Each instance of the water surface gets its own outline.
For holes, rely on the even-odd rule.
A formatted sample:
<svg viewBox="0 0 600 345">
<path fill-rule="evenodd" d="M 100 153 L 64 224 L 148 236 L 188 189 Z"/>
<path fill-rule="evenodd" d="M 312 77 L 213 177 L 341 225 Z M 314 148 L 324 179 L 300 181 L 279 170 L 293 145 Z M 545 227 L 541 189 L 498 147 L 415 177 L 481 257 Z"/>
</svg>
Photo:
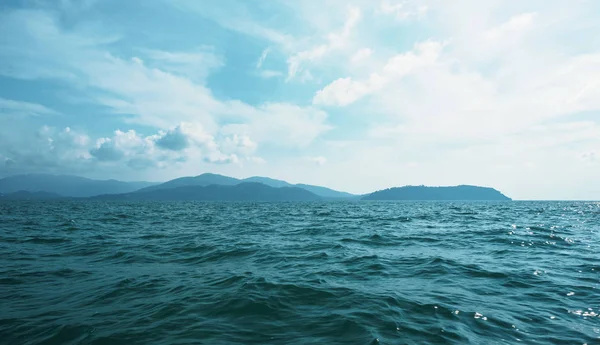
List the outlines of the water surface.
<svg viewBox="0 0 600 345">
<path fill-rule="evenodd" d="M 335 202 L 313 203 L 237 203 L 1 202 L 0 213 L 0 343 L 13 344 L 479 344 L 600 344 L 600 203 L 588 202 Z"/>
</svg>

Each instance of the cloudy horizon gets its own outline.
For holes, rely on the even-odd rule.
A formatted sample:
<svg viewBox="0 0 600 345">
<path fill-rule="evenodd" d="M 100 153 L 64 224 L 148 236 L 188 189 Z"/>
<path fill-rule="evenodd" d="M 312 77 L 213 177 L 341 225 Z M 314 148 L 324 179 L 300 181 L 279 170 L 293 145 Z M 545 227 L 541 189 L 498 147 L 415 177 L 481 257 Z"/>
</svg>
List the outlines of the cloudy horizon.
<svg viewBox="0 0 600 345">
<path fill-rule="evenodd" d="M 566 1 L 458 1 L 424 0 L 226 1 L 161 0 L 120 2 L 112 0 L 64 0 L 53 2 L 26 0 L 0 4 L 0 177 L 24 173 L 70 174 L 101 179 L 161 181 L 208 172 L 241 178 L 258 175 L 299 183 L 319 185 L 358 194 L 401 185 L 476 185 L 494 187 L 514 199 L 598 199 L 600 195 L 600 40 L 600 3 L 589 0 Z"/>
</svg>

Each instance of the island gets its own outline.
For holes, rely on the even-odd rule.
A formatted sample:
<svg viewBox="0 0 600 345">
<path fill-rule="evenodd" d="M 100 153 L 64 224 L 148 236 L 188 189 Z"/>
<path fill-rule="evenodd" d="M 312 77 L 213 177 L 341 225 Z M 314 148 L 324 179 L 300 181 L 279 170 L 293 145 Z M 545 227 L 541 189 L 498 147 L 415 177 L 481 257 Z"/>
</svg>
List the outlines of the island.
<svg viewBox="0 0 600 345">
<path fill-rule="evenodd" d="M 361 200 L 433 200 L 446 201 L 450 200 L 463 201 L 510 201 L 511 199 L 495 189 L 487 187 L 483 187 L 467 185 L 461 185 L 457 186 L 438 187 L 418 186 L 409 186 L 390 188 L 374 192 L 363 196 Z"/>
</svg>

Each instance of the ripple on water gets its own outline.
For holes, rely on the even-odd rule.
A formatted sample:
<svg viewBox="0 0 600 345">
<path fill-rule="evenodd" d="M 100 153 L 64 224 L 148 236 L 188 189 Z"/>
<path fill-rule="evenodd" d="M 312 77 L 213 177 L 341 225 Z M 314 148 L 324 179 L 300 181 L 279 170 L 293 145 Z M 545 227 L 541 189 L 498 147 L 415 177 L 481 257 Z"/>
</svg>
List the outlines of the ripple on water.
<svg viewBox="0 0 600 345">
<path fill-rule="evenodd" d="M 438 203 L 434 202 L 213 203 L 178 202 L 164 203 L 95 203 L 69 201 L 61 202 L 0 202 L 0 338 L 7 343 L 79 344 L 262 343 L 300 344 L 321 343 L 393 344 L 398 343 L 431 344 L 592 344 L 600 341 L 600 305 L 596 302 L 600 283 L 600 222 L 599 203 L 571 202 Z"/>
</svg>

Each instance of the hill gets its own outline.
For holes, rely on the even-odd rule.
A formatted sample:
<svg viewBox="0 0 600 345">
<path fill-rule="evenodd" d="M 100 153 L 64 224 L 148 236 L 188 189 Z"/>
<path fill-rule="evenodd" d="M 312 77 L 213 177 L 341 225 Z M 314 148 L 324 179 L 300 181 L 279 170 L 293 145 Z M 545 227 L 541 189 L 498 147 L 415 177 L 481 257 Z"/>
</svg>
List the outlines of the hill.
<svg viewBox="0 0 600 345">
<path fill-rule="evenodd" d="M 49 200 L 64 199 L 64 197 L 55 193 L 41 192 L 18 191 L 13 193 L 3 194 L 0 193 L 0 200 Z"/>
<path fill-rule="evenodd" d="M 464 185 L 459 186 L 441 187 L 413 186 L 398 187 L 382 190 L 363 196 L 361 200 L 482 200 L 480 201 L 489 200 L 505 201 L 512 200 L 493 188 Z"/>
<path fill-rule="evenodd" d="M 183 177 L 168 181 L 164 183 L 152 186 L 138 190 L 137 193 L 143 193 L 158 190 L 162 190 L 186 186 L 200 186 L 219 185 L 230 186 L 245 183 L 260 183 L 270 187 L 278 188 L 287 187 L 293 187 L 303 189 L 324 198 L 332 199 L 333 198 L 356 198 L 356 196 L 348 193 L 338 191 L 324 187 L 301 184 L 291 184 L 285 181 L 273 179 L 265 177 L 256 176 L 243 179 L 238 179 L 222 175 L 206 173 L 193 177 Z"/>
<path fill-rule="evenodd" d="M 178 178 L 159 184 L 143 188 L 136 191 L 136 192 L 141 193 L 152 191 L 169 189 L 186 186 L 198 186 L 221 185 L 226 185 L 228 186 L 238 184 L 241 182 L 239 179 L 234 178 L 216 174 L 208 173 L 192 177 L 184 177 Z"/>
<path fill-rule="evenodd" d="M 286 187 L 276 188 L 265 185 L 261 183 L 254 183 L 247 182 L 234 185 L 217 185 L 215 184 L 207 186 L 183 186 L 165 189 L 160 189 L 141 191 L 130 193 L 114 195 L 101 195 L 90 198 L 94 200 L 117 200 L 136 201 L 140 200 L 157 201 L 184 201 L 188 200 L 201 201 L 314 201 L 321 200 L 320 197 L 303 189 L 295 187 Z"/>
<path fill-rule="evenodd" d="M 108 194 L 127 193 L 156 184 L 149 182 L 126 182 L 114 180 L 97 180 L 85 178 L 77 176 L 63 175 L 37 174 L 29 174 L 12 176 L 0 179 L 0 193 L 8 194 L 21 191 L 34 192 L 44 192 L 57 194 L 69 197 L 87 197 L 102 194 Z"/>
</svg>

